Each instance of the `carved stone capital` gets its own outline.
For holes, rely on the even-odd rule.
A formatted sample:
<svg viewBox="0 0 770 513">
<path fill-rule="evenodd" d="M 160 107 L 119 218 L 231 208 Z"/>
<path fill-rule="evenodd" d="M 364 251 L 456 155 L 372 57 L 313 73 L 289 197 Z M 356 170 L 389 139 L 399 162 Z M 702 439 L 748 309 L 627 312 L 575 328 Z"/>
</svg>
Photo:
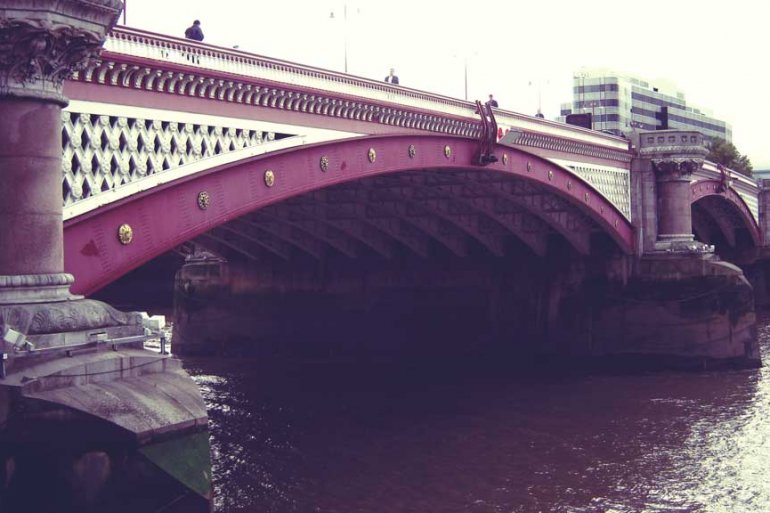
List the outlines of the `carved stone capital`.
<svg viewBox="0 0 770 513">
<path fill-rule="evenodd" d="M 704 144 L 703 134 L 695 131 L 675 130 L 664 130 L 654 132 L 640 133 L 639 138 L 639 157 L 650 161 L 654 170 L 658 181 L 682 181 L 689 180 L 692 174 L 700 169 L 708 152 Z"/>
<path fill-rule="evenodd" d="M 84 68 L 98 57 L 107 33 L 117 20 L 123 4 L 122 0 L 21 0 L 12 2 L 0 0 L 0 97 L 7 96 L 41 99 L 66 104 L 66 99 L 62 93 L 62 82 L 74 72 Z"/>
<path fill-rule="evenodd" d="M 651 160 L 656 176 L 659 181 L 690 180 L 692 174 L 699 170 L 702 167 L 704 160 L 695 158 L 653 158 Z"/>
</svg>

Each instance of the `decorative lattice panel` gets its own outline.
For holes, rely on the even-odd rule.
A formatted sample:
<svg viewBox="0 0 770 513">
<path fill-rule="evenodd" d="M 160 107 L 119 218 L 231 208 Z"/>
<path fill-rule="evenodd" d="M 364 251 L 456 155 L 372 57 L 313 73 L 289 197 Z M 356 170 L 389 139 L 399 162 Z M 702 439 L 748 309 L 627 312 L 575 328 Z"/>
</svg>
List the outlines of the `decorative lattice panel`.
<svg viewBox="0 0 770 513">
<path fill-rule="evenodd" d="M 750 212 L 753 217 L 755 222 L 759 223 L 759 206 L 758 195 L 749 193 L 739 190 L 738 192 L 739 196 L 743 199 L 747 206 Z"/>
<path fill-rule="evenodd" d="M 141 179 L 146 176 L 162 172 L 209 157 L 254 146 L 275 139 L 275 133 L 235 127 L 216 126 L 168 121 L 78 113 L 65 111 L 63 115 L 63 198 L 65 206 L 81 200 Z"/>
<path fill-rule="evenodd" d="M 601 166 L 569 165 L 570 168 L 579 176 L 590 184 L 618 209 L 629 221 L 631 217 L 630 192 L 630 175 L 629 170 L 617 169 Z"/>
</svg>

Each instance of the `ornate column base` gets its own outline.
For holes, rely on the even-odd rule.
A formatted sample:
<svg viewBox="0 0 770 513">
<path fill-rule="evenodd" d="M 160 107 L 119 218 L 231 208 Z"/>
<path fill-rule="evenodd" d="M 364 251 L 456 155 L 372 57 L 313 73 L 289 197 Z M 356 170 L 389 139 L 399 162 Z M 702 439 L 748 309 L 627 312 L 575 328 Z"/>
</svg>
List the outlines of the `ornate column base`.
<svg viewBox="0 0 770 513">
<path fill-rule="evenodd" d="M 52 274 L 18 275 L 0 275 L 0 305 L 26 303 L 40 303 L 83 299 L 83 296 L 72 295 L 68 289 L 74 282 L 74 278 L 71 274 L 63 273 L 56 273 Z"/>
<path fill-rule="evenodd" d="M 12 372 L 16 358 L 30 356 L 22 351 L 49 350 L 92 342 L 99 338 L 104 339 L 106 334 L 118 328 L 119 337 L 144 335 L 141 315 L 137 313 L 123 313 L 107 304 L 69 293 L 69 287 L 74 281 L 72 275 L 64 273 L 48 274 L 0 276 L 0 335 L 4 337 L 0 344 L 0 353 L 6 353 L 6 373 Z"/>
</svg>

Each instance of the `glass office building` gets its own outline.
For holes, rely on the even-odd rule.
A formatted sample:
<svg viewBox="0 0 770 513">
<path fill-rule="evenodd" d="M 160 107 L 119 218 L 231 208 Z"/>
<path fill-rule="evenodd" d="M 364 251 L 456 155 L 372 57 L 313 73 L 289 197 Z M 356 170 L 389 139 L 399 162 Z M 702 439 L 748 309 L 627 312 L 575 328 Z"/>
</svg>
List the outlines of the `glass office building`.
<svg viewBox="0 0 770 513">
<path fill-rule="evenodd" d="M 721 138 L 731 142 L 732 135 L 731 126 L 725 122 L 717 119 L 707 113 L 686 104 L 684 94 L 667 83 L 654 84 L 645 80 L 604 70 L 576 72 L 573 78 L 573 102 L 562 104 L 559 120 L 565 123 L 567 114 L 592 113 L 593 126 L 594 130 L 603 130 L 619 135 L 638 129 L 644 130 L 675 129 L 698 130 L 709 138 Z"/>
</svg>

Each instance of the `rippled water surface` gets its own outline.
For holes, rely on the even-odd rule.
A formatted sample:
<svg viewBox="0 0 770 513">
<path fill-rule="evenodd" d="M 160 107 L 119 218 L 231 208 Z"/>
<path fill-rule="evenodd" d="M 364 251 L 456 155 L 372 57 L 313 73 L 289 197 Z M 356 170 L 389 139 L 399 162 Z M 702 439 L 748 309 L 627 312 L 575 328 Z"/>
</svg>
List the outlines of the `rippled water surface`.
<svg viewBox="0 0 770 513">
<path fill-rule="evenodd" d="M 370 366 L 353 369 L 342 366 L 262 367 L 256 361 L 198 360 L 185 362 L 203 391 L 210 413 L 217 512 L 336 512 L 340 513 L 447 512 L 614 512 L 710 512 L 753 513 L 770 512 L 770 372 L 768 368 L 740 371 L 604 375 L 529 368 L 512 370 L 446 367 L 440 371 L 422 367 Z M 764 319 L 760 334 L 765 362 L 770 362 L 770 318 Z"/>
</svg>

